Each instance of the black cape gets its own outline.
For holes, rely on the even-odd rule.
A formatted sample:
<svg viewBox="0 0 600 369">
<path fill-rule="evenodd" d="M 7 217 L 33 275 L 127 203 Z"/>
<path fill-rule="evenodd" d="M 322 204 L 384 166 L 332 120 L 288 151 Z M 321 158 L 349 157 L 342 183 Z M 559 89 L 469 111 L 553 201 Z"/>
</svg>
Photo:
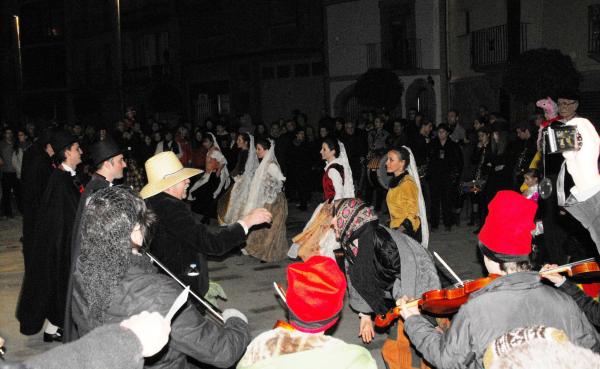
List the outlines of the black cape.
<svg viewBox="0 0 600 369">
<path fill-rule="evenodd" d="M 24 281 L 21 293 L 20 303 L 17 308 L 17 317 L 20 322 L 20 332 L 26 335 L 32 335 L 40 331 L 46 318 L 55 325 L 62 326 L 64 317 L 66 294 L 71 262 L 71 239 L 74 221 L 80 194 L 80 185 L 76 176 L 72 177 L 70 173 L 62 170 L 55 170 L 50 177 L 49 182 L 42 199 L 38 214 L 38 219 L 35 229 L 35 236 L 31 262 L 31 272 Z"/>
<path fill-rule="evenodd" d="M 38 212 L 44 192 L 48 184 L 51 175 L 54 168 L 51 159 L 39 143 L 34 143 L 24 152 L 22 165 L 21 184 L 21 190 L 23 206 L 23 252 L 25 272 L 24 279 L 31 273 L 31 261 L 34 248 L 35 232 L 35 226 Z"/>
<path fill-rule="evenodd" d="M 81 218 L 90 196 L 100 190 L 109 187 L 110 183 L 101 175 L 95 173 L 85 187 L 85 189 L 80 198 L 74 223 L 71 246 L 71 266 L 65 304 L 65 313 L 63 331 L 63 342 L 65 343 L 73 341 L 80 338 L 77 328 L 72 318 L 71 310 L 73 293 L 73 275 L 75 268 L 76 262 L 80 254 L 81 246 Z"/>
</svg>

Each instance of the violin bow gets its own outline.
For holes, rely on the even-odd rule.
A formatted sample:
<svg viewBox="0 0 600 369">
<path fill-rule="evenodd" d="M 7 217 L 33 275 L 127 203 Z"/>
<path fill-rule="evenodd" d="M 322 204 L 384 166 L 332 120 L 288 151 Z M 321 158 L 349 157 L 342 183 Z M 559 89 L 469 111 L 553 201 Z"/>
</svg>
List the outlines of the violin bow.
<svg viewBox="0 0 600 369">
<path fill-rule="evenodd" d="M 554 273 L 561 273 L 567 271 L 568 271 L 574 266 L 584 263 L 596 261 L 594 257 L 586 259 L 577 261 L 562 265 L 555 268 L 549 269 L 544 271 L 540 271 L 539 274 L 542 275 Z"/>
<path fill-rule="evenodd" d="M 194 292 L 190 290 L 189 294 L 196 298 L 219 322 L 223 324 L 225 321 L 221 314 L 223 313 L 211 304 L 199 296 Z M 149 257 L 152 262 L 158 266 L 177 282 L 185 289 L 189 287 L 184 284 L 169 270 L 161 263 L 149 252 L 144 253 Z"/>
<path fill-rule="evenodd" d="M 456 280 L 461 286 L 464 286 L 464 283 L 452 269 L 437 253 L 437 252 L 434 251 L 433 253 L 434 255 L 438 260 L 446 269 Z"/>
<path fill-rule="evenodd" d="M 275 282 L 273 282 L 273 284 L 274 288 L 278 295 L 287 306 L 287 304 L 286 295 L 282 287 L 279 283 Z"/>
</svg>

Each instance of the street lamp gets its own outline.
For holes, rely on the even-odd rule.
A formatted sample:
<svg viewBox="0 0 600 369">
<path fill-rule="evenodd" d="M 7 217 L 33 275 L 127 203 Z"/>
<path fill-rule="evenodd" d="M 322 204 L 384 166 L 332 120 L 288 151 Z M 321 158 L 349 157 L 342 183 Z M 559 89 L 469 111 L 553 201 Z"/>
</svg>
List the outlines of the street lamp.
<svg viewBox="0 0 600 369">
<path fill-rule="evenodd" d="M 17 44 L 17 48 L 16 52 L 18 69 L 17 73 L 18 75 L 18 87 L 19 91 L 22 91 L 23 78 L 22 77 L 22 63 L 21 50 L 20 29 L 20 25 L 19 16 L 17 15 L 13 15 L 13 16 L 15 23 L 15 29 Z"/>
</svg>

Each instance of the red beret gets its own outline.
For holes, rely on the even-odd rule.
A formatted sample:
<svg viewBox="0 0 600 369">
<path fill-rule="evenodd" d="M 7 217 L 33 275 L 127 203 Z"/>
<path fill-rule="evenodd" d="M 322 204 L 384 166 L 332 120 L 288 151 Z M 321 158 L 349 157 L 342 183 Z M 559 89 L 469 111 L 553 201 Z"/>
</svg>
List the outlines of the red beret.
<svg viewBox="0 0 600 369">
<path fill-rule="evenodd" d="M 499 191 L 489 204 L 488 207 L 489 211 L 484 224 L 479 234 L 479 240 L 483 245 L 496 254 L 516 256 L 521 255 L 525 256 L 531 254 L 532 230 L 535 228 L 534 217 L 537 210 L 537 204 L 514 191 Z"/>
<path fill-rule="evenodd" d="M 304 332 L 315 333 L 324 331 L 336 323 L 342 309 L 346 286 L 345 277 L 334 260 L 328 257 L 320 256 L 314 256 L 302 263 L 296 263 L 289 265 L 287 270 L 288 288 L 286 294 L 286 299 L 290 314 L 290 324 L 297 329 Z"/>
</svg>

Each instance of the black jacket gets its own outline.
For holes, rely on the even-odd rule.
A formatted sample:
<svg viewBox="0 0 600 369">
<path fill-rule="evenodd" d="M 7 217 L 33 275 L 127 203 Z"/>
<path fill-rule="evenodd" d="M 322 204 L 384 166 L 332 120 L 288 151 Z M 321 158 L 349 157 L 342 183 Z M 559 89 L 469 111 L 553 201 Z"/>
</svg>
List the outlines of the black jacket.
<svg viewBox="0 0 600 369">
<path fill-rule="evenodd" d="M 72 274 L 75 268 L 75 263 L 80 254 L 81 242 L 81 232 L 80 228 L 81 224 L 81 218 L 89 197 L 96 192 L 111 185 L 102 175 L 95 173 L 85 187 L 85 189 L 80 198 L 73 228 L 73 232 L 71 246 L 71 269 L 69 277 L 69 281 L 67 290 L 65 306 L 65 316 L 63 330 L 63 342 L 70 342 L 79 338 L 76 327 L 73 326 L 73 322 L 71 317 L 72 289 Z"/>
<path fill-rule="evenodd" d="M 146 366 L 154 368 L 189 368 L 186 355 L 200 362 L 223 368 L 231 367 L 243 354 L 250 340 L 247 323 L 238 318 L 229 318 L 222 327 L 204 318 L 192 304 L 188 303 L 172 320 L 169 344 L 160 352 L 151 358 L 146 359 Z M 137 260 L 138 264 L 133 263 L 117 287 L 111 290 L 111 303 L 105 313 L 105 324 L 116 323 L 143 311 L 158 312 L 165 316 L 181 291 L 181 287 L 170 277 L 147 271 L 149 260 Z M 73 307 L 73 318 L 83 336 L 95 327 L 83 289 L 82 275 L 78 264 L 74 276 Z M 139 254 L 139 258 L 147 257 Z"/>
<path fill-rule="evenodd" d="M 40 331 L 46 318 L 56 325 L 62 326 L 64 321 L 66 296 L 71 260 L 70 251 L 74 220 L 80 195 L 78 179 L 67 171 L 55 170 L 51 176 L 40 206 L 36 227 L 31 274 L 25 276 L 20 299 L 17 309 L 17 317 L 21 324 L 20 329 L 23 334 L 31 335 Z"/>
<path fill-rule="evenodd" d="M 194 291 L 202 296 L 208 291 L 208 277 L 207 256 L 222 256 L 230 251 L 241 247 L 247 239 L 243 227 L 238 223 L 221 228 L 220 232 L 213 234 L 201 222 L 201 217 L 191 211 L 186 203 L 162 192 L 145 200 L 146 204 L 157 216 L 157 220 L 151 231 L 152 239 L 149 246 L 151 251 L 161 262 L 181 279 L 185 284 L 189 284 Z M 186 272 L 192 262 L 196 264 L 201 274 L 197 277 L 188 277 Z"/>
</svg>

